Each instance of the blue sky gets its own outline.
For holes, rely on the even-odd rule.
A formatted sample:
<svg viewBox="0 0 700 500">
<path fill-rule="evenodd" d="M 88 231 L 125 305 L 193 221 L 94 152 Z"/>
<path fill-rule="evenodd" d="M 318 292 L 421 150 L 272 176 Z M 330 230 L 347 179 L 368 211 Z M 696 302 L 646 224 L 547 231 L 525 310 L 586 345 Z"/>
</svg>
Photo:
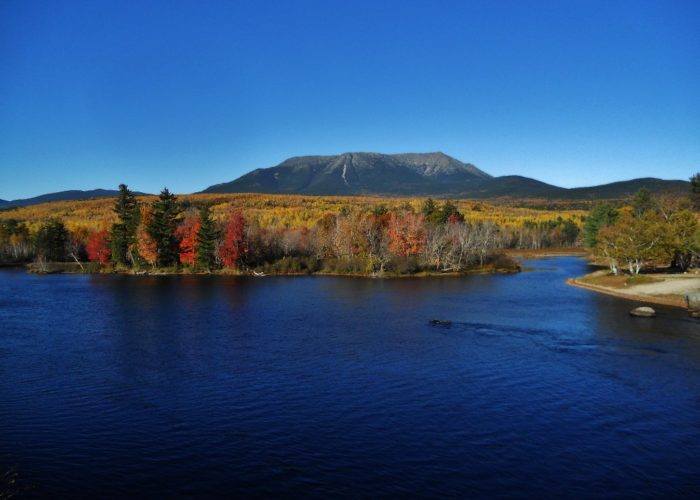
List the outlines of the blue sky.
<svg viewBox="0 0 700 500">
<path fill-rule="evenodd" d="M 162 1 L 61 1 L 0 0 L 0 198 L 11 199 L 67 189 L 115 188 L 121 181 L 140 191 L 156 192 L 165 186 L 178 193 L 193 192 L 296 155 L 341 153 L 348 151 L 409 152 L 442 151 L 495 175 L 521 174 L 563 186 L 582 186 L 642 176 L 685 179 L 700 168 L 700 2 L 694 1 L 392 1 Z"/>
</svg>

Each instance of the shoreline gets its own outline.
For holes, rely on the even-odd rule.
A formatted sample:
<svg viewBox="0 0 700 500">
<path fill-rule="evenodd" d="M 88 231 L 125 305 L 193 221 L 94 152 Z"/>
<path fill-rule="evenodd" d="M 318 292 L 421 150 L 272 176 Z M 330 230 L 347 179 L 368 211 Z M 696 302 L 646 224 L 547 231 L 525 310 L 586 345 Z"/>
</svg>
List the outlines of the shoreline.
<svg viewBox="0 0 700 500">
<path fill-rule="evenodd" d="M 508 249 L 504 250 L 504 254 L 509 257 L 514 258 L 534 259 L 552 257 L 564 257 L 568 256 L 583 257 L 588 257 L 590 254 L 585 248 L 549 248 L 547 249 Z"/>
<path fill-rule="evenodd" d="M 374 279 L 394 279 L 417 278 L 450 277 L 460 277 L 474 275 L 485 275 L 514 274 L 522 272 L 521 265 L 516 265 L 505 267 L 497 267 L 486 265 L 486 266 L 460 271 L 423 271 L 407 274 L 402 274 L 390 272 L 378 273 L 345 273 L 325 271 L 307 272 L 290 272 L 264 273 L 256 275 L 254 270 L 243 271 L 231 270 L 218 270 L 210 272 L 196 271 L 186 269 L 172 270 L 105 270 L 93 271 L 61 268 L 47 271 L 32 270 L 31 266 L 24 266 L 27 273 L 46 275 L 61 274 L 146 276 L 231 276 L 255 278 L 270 277 L 320 276 L 343 277 Z"/>
<path fill-rule="evenodd" d="M 637 293 L 633 293 L 618 291 L 609 287 L 599 286 L 581 282 L 579 278 L 570 278 L 565 281 L 567 285 L 572 286 L 607 295 L 632 301 L 650 304 L 661 305 L 688 310 L 684 296 L 679 295 L 673 296 L 659 296 Z"/>
</svg>

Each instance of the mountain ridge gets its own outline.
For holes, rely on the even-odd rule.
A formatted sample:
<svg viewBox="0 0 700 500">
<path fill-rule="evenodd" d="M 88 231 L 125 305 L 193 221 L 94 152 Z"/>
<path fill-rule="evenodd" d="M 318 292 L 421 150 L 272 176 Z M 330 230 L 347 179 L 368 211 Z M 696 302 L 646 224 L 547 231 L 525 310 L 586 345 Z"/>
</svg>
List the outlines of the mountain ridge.
<svg viewBox="0 0 700 500">
<path fill-rule="evenodd" d="M 376 153 L 345 153 L 338 155 L 292 157 L 273 167 L 255 169 L 232 181 L 210 186 L 199 193 L 223 193 L 246 192 L 276 194 L 337 195 L 431 196 L 438 196 L 487 199 L 498 197 L 571 199 L 584 200 L 628 197 L 643 186 L 655 192 L 669 191 L 678 193 L 688 189 L 689 182 L 680 180 L 666 180 L 655 178 L 642 178 L 577 188 L 563 188 L 524 176 L 513 175 L 494 177 L 471 164 L 462 162 L 441 152 L 388 154 Z"/>
<path fill-rule="evenodd" d="M 100 198 L 116 196 L 119 191 L 106 189 L 97 188 L 92 190 L 69 190 L 43 194 L 34 197 L 12 200 L 0 200 L 0 209 L 28 206 L 57 201 L 73 201 L 84 200 L 94 198 Z M 147 195 L 147 193 L 135 192 L 136 195 Z"/>
<path fill-rule="evenodd" d="M 501 198 L 525 199 L 546 198 L 556 200 L 576 200 L 580 201 L 627 198 L 643 187 L 657 193 L 668 191 L 677 194 L 688 193 L 691 183 L 681 180 L 667 180 L 650 177 L 640 178 L 584 187 L 564 188 L 521 175 L 492 176 L 470 163 L 465 163 L 441 152 L 388 154 L 360 152 L 334 155 L 294 156 L 273 167 L 255 169 L 232 181 L 213 185 L 198 193 L 253 193 L 325 195 L 425 196 L 480 199 Z M 81 200 L 117 196 L 118 190 L 94 189 L 61 191 L 18 200 L 0 200 L 0 210 L 55 201 Z M 148 193 L 136 192 L 140 196 Z"/>
<path fill-rule="evenodd" d="M 201 193 L 256 192 L 290 194 L 346 195 L 363 194 L 381 194 L 408 195 L 423 191 L 438 194 L 449 190 L 449 186 L 459 182 L 468 182 L 475 179 L 487 179 L 492 177 L 471 164 L 464 163 L 440 152 L 390 154 L 359 152 L 350 152 L 337 155 L 313 156 L 298 156 L 287 159 L 275 167 L 255 169 L 233 181 L 214 185 L 204 189 Z"/>
</svg>

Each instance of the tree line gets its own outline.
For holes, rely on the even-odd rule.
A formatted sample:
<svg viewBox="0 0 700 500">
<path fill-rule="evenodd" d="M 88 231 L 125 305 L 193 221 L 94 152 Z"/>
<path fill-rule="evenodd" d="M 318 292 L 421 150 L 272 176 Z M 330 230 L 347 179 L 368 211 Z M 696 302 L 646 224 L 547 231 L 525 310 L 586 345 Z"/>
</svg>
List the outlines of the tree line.
<svg viewBox="0 0 700 500">
<path fill-rule="evenodd" d="M 59 218 L 48 218 L 34 233 L 19 221 L 5 221 L 0 224 L 0 255 L 6 261 L 22 261 L 33 259 L 40 268 L 48 262 L 73 261 L 83 269 L 89 261 L 103 268 L 118 270 L 176 269 L 181 268 L 209 272 L 221 269 L 256 270 L 286 273 L 304 272 L 371 273 L 412 273 L 422 271 L 460 271 L 479 266 L 504 266 L 508 264 L 501 255 L 503 248 L 520 245 L 531 248 L 577 244 L 578 228 L 572 221 L 560 219 L 549 222 L 534 221 L 516 230 L 507 230 L 491 221 L 467 221 L 453 202 L 427 199 L 418 211 L 408 204 L 390 209 L 379 203 L 369 211 L 344 207 L 336 213 L 328 213 L 312 224 L 299 227 L 277 226 L 262 226 L 256 218 L 248 220 L 240 210 L 232 209 L 226 217 L 215 220 L 207 204 L 182 203 L 165 188 L 153 203 L 140 203 L 126 185 L 120 185 L 113 209 L 116 221 L 111 226 L 91 232 L 81 226 L 68 230 Z"/>
<path fill-rule="evenodd" d="M 630 206 L 618 208 L 606 202 L 594 205 L 584 223 L 583 234 L 584 241 L 598 256 L 606 261 L 612 273 L 617 274 L 625 271 L 633 275 L 639 274 L 643 269 L 658 267 L 670 267 L 681 271 L 700 266 L 700 223 L 698 219 L 700 212 L 700 173 L 691 178 L 691 191 L 689 197 L 654 196 L 648 189 L 640 189 L 632 199 Z"/>
</svg>

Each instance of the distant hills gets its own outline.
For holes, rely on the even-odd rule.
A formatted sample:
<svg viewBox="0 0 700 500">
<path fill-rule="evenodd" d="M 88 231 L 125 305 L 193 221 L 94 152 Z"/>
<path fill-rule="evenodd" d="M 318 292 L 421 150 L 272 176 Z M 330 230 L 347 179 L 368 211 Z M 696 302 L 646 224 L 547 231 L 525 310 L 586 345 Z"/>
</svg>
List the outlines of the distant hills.
<svg viewBox="0 0 700 500">
<path fill-rule="evenodd" d="M 46 194 L 30 198 L 13 200 L 9 201 L 5 200 L 0 200 L 0 208 L 5 208 L 27 206 L 50 202 L 58 201 L 81 200 L 95 198 L 113 197 L 118 194 L 118 190 L 93 189 L 95 190 L 70 190 Z M 137 193 L 137 195 L 144 195 L 145 193 Z"/>
<path fill-rule="evenodd" d="M 595 186 L 567 189 L 522 176 L 492 176 L 469 163 L 464 163 L 441 152 L 429 153 L 386 154 L 374 153 L 347 153 L 339 155 L 293 157 L 273 167 L 256 169 L 232 181 L 208 187 L 200 193 L 252 193 L 326 195 L 346 195 L 425 196 L 482 199 L 510 197 L 516 199 L 541 198 L 556 200 L 590 200 L 627 198 L 643 187 L 655 192 L 688 193 L 690 182 L 679 180 L 665 180 L 654 178 L 642 178 Z M 26 206 L 55 201 L 78 200 L 116 196 L 117 190 L 96 189 L 85 191 L 75 190 L 46 194 L 32 198 L 8 201 L 0 199 L 0 209 L 18 206 Z"/>
<path fill-rule="evenodd" d="M 274 167 L 257 169 L 230 182 L 215 185 L 205 189 L 202 193 L 227 193 L 246 192 L 280 194 L 333 195 L 443 196 L 481 199 L 501 197 L 585 200 L 622 198 L 632 195 L 643 186 L 655 192 L 667 191 L 676 193 L 688 192 L 689 182 L 651 178 L 637 179 L 590 187 L 566 189 L 523 176 L 509 176 L 493 177 L 471 164 L 462 162 L 443 153 L 407 154 L 349 153 L 333 156 L 307 156 L 291 158 Z"/>
</svg>

